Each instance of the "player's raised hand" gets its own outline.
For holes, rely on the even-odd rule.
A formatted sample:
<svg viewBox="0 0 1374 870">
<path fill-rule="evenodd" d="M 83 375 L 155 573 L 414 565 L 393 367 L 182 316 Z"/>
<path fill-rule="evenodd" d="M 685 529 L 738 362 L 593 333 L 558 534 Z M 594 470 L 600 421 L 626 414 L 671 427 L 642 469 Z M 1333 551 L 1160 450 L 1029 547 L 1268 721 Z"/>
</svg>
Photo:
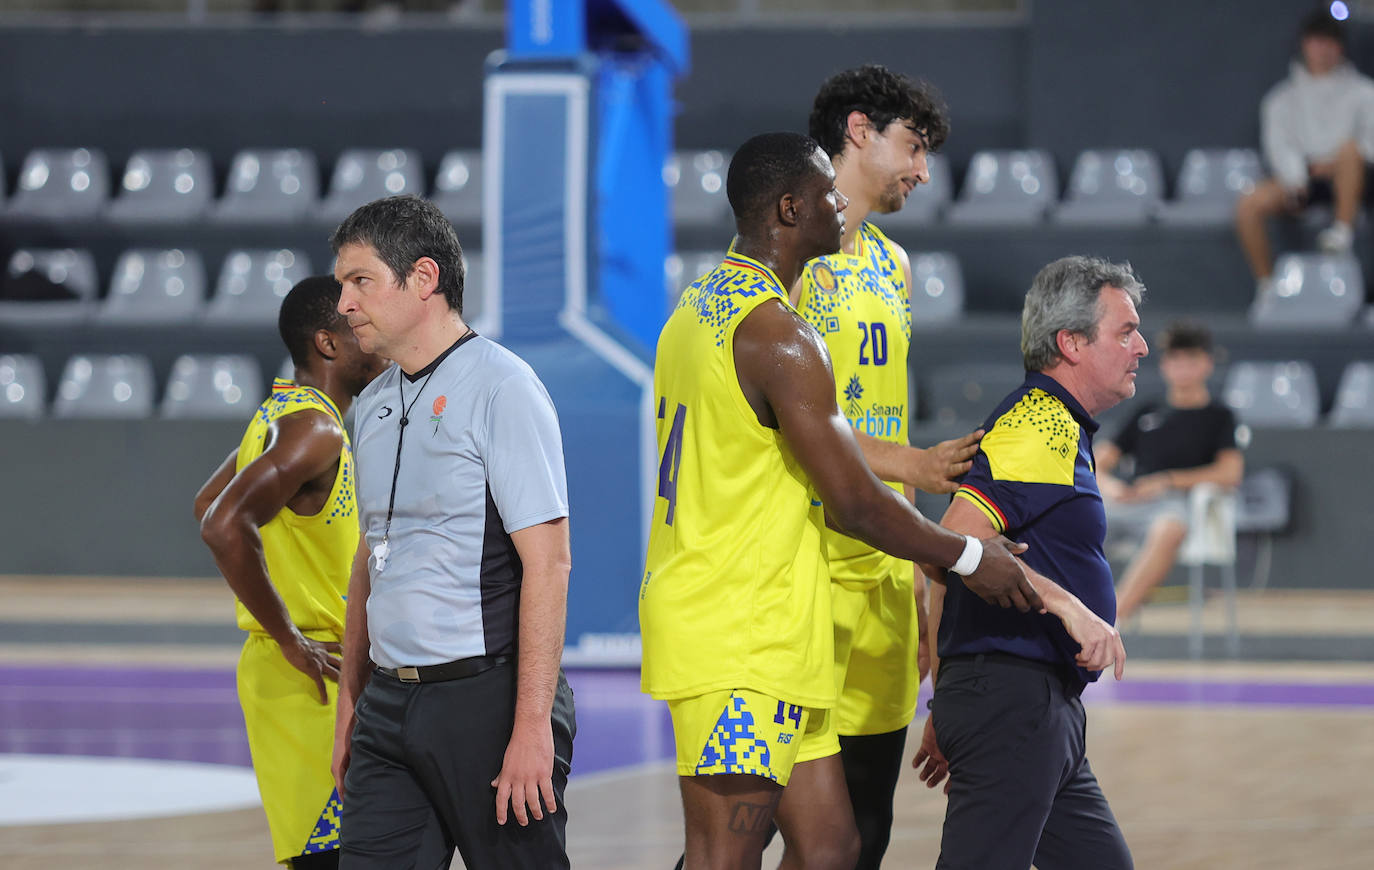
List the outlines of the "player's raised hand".
<svg viewBox="0 0 1374 870">
<path fill-rule="evenodd" d="M 1000 535 L 983 539 L 983 555 L 978 567 L 973 573 L 963 577 L 965 586 L 985 601 L 1005 608 L 1014 606 L 1021 612 L 1045 613 L 1045 607 L 1039 594 L 1026 574 L 1021 563 L 1014 556 L 1028 550 L 1027 545 L 1011 541 Z"/>
<path fill-rule="evenodd" d="M 294 630 L 291 638 L 279 645 L 284 656 L 291 665 L 312 679 L 318 690 L 320 704 L 328 704 L 328 697 L 325 679 L 338 682 L 341 662 L 336 654 L 341 653 L 341 645 L 336 642 L 322 642 L 313 640 Z"/>
<path fill-rule="evenodd" d="M 915 451 L 916 460 L 910 484 L 924 491 L 937 494 L 954 493 L 958 487 L 954 481 L 970 469 L 984 431 L 980 429 L 961 437 L 941 442 L 927 449 Z"/>
</svg>

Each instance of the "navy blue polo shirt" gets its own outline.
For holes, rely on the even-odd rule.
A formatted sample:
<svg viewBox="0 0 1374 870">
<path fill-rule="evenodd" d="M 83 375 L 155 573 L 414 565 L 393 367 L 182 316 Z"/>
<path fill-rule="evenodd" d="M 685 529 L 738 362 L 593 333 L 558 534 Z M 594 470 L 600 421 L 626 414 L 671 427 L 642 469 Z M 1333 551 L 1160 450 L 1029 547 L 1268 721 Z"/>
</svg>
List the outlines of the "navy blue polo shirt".
<svg viewBox="0 0 1374 870">
<path fill-rule="evenodd" d="M 1070 393 L 1053 378 L 1032 371 L 1021 386 L 1002 401 L 984 424 L 986 435 L 955 496 L 974 504 L 1002 535 L 1030 546 L 1021 558 L 1033 569 L 1058 583 L 1110 625 L 1115 622 L 1116 602 L 1112 573 L 1103 551 L 1106 523 L 1104 505 L 1097 485 L 1091 439 L 1099 426 Z M 1024 614 L 1017 610 L 988 604 L 964 587 L 961 578 L 950 573 L 938 636 L 940 657 L 992 652 L 1009 653 L 1029 659 L 1074 667 L 1085 682 L 1095 681 L 1101 672 L 1077 669 L 1073 662 L 1080 649 L 1054 614 Z"/>
</svg>

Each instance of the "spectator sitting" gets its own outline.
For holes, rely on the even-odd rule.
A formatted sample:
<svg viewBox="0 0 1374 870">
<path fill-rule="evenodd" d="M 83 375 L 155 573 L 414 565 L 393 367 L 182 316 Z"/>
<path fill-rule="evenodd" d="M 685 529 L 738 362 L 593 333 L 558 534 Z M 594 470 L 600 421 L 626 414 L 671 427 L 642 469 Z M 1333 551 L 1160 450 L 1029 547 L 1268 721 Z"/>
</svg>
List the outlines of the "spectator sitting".
<svg viewBox="0 0 1374 870">
<path fill-rule="evenodd" d="M 1350 251 L 1353 239 L 1353 223 L 1365 189 L 1367 164 L 1374 160 L 1374 81 L 1359 72 L 1345 57 L 1345 29 L 1323 8 L 1304 18 L 1300 33 L 1301 61 L 1293 61 L 1289 76 L 1270 90 L 1261 103 L 1261 134 L 1264 157 L 1274 176 L 1263 181 L 1237 202 L 1236 233 L 1257 283 L 1257 298 L 1273 293 L 1273 259 L 1265 227 L 1265 219 L 1278 214 L 1294 215 L 1313 202 L 1333 202 L 1335 221 L 1318 235 L 1318 246 L 1324 250 L 1337 253 Z"/>
<path fill-rule="evenodd" d="M 1187 322 L 1172 323 L 1158 341 L 1163 350 L 1160 369 L 1168 388 L 1164 400 L 1146 400 L 1127 420 L 1115 438 L 1096 447 L 1096 470 L 1106 505 L 1110 533 L 1143 541 L 1118 588 L 1117 625 L 1124 624 L 1169 573 L 1188 531 L 1187 492 L 1196 484 L 1211 483 L 1226 487 L 1238 487 L 1243 475 L 1243 457 L 1235 442 L 1236 421 L 1231 411 L 1211 397 L 1206 383 L 1214 368 L 1211 335 L 1205 327 Z M 1135 475 L 1131 484 L 1111 475 L 1125 456 L 1134 459 Z"/>
</svg>

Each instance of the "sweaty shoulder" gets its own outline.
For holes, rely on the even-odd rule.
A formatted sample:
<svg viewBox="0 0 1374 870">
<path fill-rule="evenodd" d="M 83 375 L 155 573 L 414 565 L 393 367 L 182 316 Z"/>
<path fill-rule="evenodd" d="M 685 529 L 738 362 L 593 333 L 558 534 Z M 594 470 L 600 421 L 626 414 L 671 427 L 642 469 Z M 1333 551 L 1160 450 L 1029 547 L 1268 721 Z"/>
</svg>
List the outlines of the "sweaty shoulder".
<svg viewBox="0 0 1374 870">
<path fill-rule="evenodd" d="M 1073 485 L 1080 432 L 1080 426 L 1063 402 L 1044 390 L 1032 388 L 999 417 L 982 440 L 981 450 L 987 456 L 992 477 L 996 480 L 1015 482 Z"/>
</svg>

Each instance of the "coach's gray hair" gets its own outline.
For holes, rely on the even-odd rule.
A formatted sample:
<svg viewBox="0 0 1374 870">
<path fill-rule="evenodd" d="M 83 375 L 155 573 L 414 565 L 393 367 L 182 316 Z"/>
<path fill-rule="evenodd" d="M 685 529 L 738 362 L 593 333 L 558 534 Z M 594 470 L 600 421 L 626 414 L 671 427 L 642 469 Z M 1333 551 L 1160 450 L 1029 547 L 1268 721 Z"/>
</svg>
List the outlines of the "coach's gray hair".
<svg viewBox="0 0 1374 870">
<path fill-rule="evenodd" d="M 1116 287 L 1126 292 L 1136 306 L 1140 305 L 1145 289 L 1128 263 L 1115 264 L 1103 259 L 1083 256 L 1069 256 L 1050 263 L 1037 274 L 1025 299 L 1022 314 L 1021 347 L 1025 370 L 1030 371 L 1045 371 L 1061 359 L 1056 338 L 1060 330 L 1083 334 L 1090 343 L 1096 339 L 1099 295 L 1103 287 Z"/>
</svg>

